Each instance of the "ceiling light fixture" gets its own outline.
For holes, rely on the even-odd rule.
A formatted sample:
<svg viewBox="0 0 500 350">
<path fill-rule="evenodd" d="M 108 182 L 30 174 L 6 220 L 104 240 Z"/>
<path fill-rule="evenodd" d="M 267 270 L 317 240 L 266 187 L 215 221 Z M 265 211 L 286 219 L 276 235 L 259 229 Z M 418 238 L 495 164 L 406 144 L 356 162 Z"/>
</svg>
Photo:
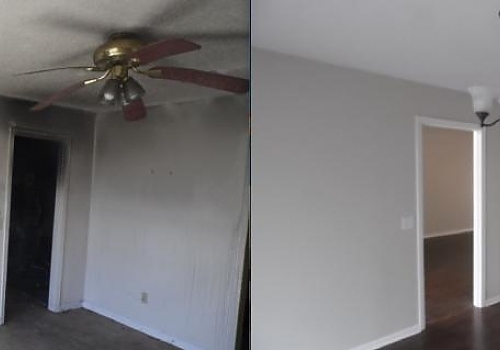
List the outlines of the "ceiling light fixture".
<svg viewBox="0 0 500 350">
<path fill-rule="evenodd" d="M 123 83 L 123 95 L 125 99 L 125 101 L 130 102 L 140 98 L 145 94 L 145 91 L 143 87 L 134 79 L 130 77 Z"/>
<path fill-rule="evenodd" d="M 103 104 L 108 105 L 112 105 L 115 103 L 116 99 L 120 94 L 119 92 L 120 90 L 120 82 L 116 79 L 109 79 L 102 88 L 99 93 L 99 101 Z"/>
<path fill-rule="evenodd" d="M 134 79 L 129 77 L 123 82 L 117 79 L 109 79 L 102 88 L 99 93 L 99 99 L 102 104 L 109 105 L 113 105 L 118 102 L 125 106 L 134 101 L 140 99 L 144 96 L 145 92 L 144 88 Z"/>
<path fill-rule="evenodd" d="M 492 111 L 495 97 L 500 104 L 500 99 L 491 92 L 491 90 L 486 87 L 480 86 L 474 86 L 467 89 L 472 97 L 473 101 L 473 108 L 475 113 L 479 119 L 481 127 L 489 127 L 494 125 L 500 121 L 500 117 L 491 123 L 485 123 L 486 119 Z"/>
</svg>

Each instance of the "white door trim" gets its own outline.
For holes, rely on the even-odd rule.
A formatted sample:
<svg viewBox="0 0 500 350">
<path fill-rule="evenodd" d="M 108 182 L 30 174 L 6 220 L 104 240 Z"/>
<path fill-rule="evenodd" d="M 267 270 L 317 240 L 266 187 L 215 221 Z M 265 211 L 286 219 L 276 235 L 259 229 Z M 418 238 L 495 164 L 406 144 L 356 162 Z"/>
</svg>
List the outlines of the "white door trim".
<svg viewBox="0 0 500 350">
<path fill-rule="evenodd" d="M 418 290 L 418 320 L 421 330 L 425 329 L 425 284 L 424 261 L 424 210 L 423 197 L 424 199 L 423 170 L 423 157 L 422 130 L 424 126 L 469 131 L 473 132 L 473 182 L 474 202 L 473 207 L 474 212 L 473 255 L 473 304 L 477 307 L 482 307 L 486 306 L 485 299 L 485 281 L 486 277 L 485 272 L 485 178 L 485 132 L 479 125 L 432 118 L 421 116 L 417 116 L 415 125 L 416 155 L 416 188 L 417 210 L 416 216 L 417 242 L 417 256 L 418 262 L 417 266 Z"/>
<path fill-rule="evenodd" d="M 12 125 L 9 131 L 7 162 L 7 177 L 5 187 L 5 195 L 3 229 L 3 237 L 1 237 L 2 248 L 1 255 L 2 259 L 0 266 L 0 325 L 3 325 L 5 320 L 5 304 L 6 298 L 7 276 L 10 217 L 11 184 L 13 167 L 14 147 L 14 142 L 15 136 L 23 136 L 38 139 L 43 139 L 58 142 L 61 146 L 61 151 L 57 179 L 52 244 L 50 278 L 49 287 L 48 309 L 53 312 L 58 312 L 62 311 L 61 304 L 61 296 L 63 269 L 64 251 L 64 245 L 66 225 L 67 208 L 69 189 L 69 176 L 71 144 L 72 138 L 70 134 L 62 133 L 55 133 L 38 130 L 27 127 Z"/>
</svg>

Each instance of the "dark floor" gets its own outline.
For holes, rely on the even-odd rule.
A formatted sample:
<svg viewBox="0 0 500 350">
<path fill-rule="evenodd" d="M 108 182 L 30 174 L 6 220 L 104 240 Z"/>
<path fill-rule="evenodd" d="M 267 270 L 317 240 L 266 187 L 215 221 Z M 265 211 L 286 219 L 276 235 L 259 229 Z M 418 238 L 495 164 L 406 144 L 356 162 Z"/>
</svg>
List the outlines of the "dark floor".
<svg viewBox="0 0 500 350">
<path fill-rule="evenodd" d="M 415 336 L 383 348 L 385 350 L 495 350 L 500 349 L 500 303 L 487 308 L 479 309 L 475 308 L 471 308 L 458 315 L 436 322 L 428 326 L 425 331 Z"/>
<path fill-rule="evenodd" d="M 482 309 L 475 309 L 472 304 L 473 272 L 473 240 L 472 233 L 466 234 L 426 239 L 425 245 L 426 313 L 427 326 L 425 331 L 420 334 L 383 348 L 385 350 L 487 350 L 500 349 L 500 304 Z"/>
<path fill-rule="evenodd" d="M 473 279 L 473 237 L 472 233 L 463 234 L 425 239 L 424 251 L 425 257 L 426 320 L 428 325 L 438 321 L 458 314 L 473 307 L 472 301 Z"/>
<path fill-rule="evenodd" d="M 151 338 L 143 334 L 86 310 L 80 309 L 58 314 L 51 313 L 44 308 L 41 303 L 26 294 L 9 291 L 7 297 L 6 324 L 0 328 L 0 350 L 7 350 L 150 350 L 180 350 L 175 347 Z"/>
</svg>

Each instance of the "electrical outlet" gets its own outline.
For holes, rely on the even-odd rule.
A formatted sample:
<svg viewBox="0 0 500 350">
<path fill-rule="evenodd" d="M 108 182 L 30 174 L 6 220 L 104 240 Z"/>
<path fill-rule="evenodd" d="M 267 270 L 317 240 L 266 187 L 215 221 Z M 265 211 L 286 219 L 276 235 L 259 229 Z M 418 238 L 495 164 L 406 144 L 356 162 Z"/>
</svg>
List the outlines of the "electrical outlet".
<svg viewBox="0 0 500 350">
<path fill-rule="evenodd" d="M 140 297 L 141 303 L 146 304 L 148 304 L 148 293 L 146 292 L 142 292 Z"/>
</svg>

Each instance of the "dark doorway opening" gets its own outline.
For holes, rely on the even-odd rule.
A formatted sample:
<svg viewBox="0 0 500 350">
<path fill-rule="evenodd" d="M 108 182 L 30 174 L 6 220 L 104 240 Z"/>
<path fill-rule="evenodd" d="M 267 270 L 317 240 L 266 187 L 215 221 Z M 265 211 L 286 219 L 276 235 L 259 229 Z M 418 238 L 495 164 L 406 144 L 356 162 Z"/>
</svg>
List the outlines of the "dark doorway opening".
<svg viewBox="0 0 500 350">
<path fill-rule="evenodd" d="M 244 302 L 243 320 L 242 339 L 242 350 L 248 350 L 251 348 L 250 337 L 250 286 L 248 283 L 247 292 L 246 290 L 247 295 Z"/>
<path fill-rule="evenodd" d="M 48 304 L 52 243 L 56 190 L 61 150 L 61 146 L 58 142 L 19 136 L 15 136 L 14 143 L 14 157 L 13 162 L 8 261 L 7 286 L 9 293 L 16 292 L 23 292 L 37 299 L 47 307 Z"/>
<path fill-rule="evenodd" d="M 239 312 L 237 340 L 235 348 L 237 350 L 247 350 L 251 348 L 250 339 L 250 310 L 251 306 L 250 285 L 251 285 L 250 278 L 251 274 L 250 251 L 250 237 L 248 233 L 247 238 L 243 270 L 242 283 L 241 287 Z"/>
</svg>

